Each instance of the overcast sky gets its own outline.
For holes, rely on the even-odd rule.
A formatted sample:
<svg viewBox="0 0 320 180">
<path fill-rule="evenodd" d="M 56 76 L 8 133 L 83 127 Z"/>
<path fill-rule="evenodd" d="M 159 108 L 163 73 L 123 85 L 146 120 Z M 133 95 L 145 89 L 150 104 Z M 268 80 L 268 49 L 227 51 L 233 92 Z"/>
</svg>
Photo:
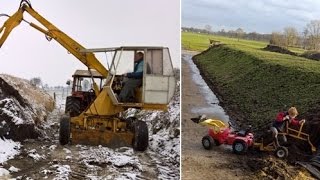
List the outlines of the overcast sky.
<svg viewBox="0 0 320 180">
<path fill-rule="evenodd" d="M 193 26 L 194 27 L 203 28 L 207 24 L 211 25 L 214 31 L 220 30 L 223 28 L 226 30 L 234 30 L 240 27 L 241 28 L 248 32 L 256 31 L 262 33 L 270 33 L 273 31 L 282 31 L 284 27 L 289 26 L 296 27 L 300 32 L 311 20 L 320 19 L 320 1 L 316 0 L 182 0 L 182 26 L 189 27 Z"/>
<path fill-rule="evenodd" d="M 93 48 L 123 46 L 166 46 L 170 48 L 172 58 L 175 67 L 180 66 L 180 4 L 179 0 L 163 0 L 159 1 L 141 0 L 124 0 L 120 1 L 116 0 L 45 0 L 31 0 L 33 8 L 48 20 L 74 39 L 87 48 Z M 59 44 L 53 40 L 49 43 L 41 32 L 37 31 L 25 23 L 21 23 L 21 25 L 15 28 L 0 50 L 0 73 L 6 73 L 21 77 L 28 79 L 40 76 L 44 82 L 52 86 L 59 85 L 64 85 L 68 78 L 69 80 L 76 69 L 82 68 L 87 69 L 83 64 L 70 54 Z M 20 0 L 0 0 L 0 13 L 12 14 L 17 11 Z M 25 15 L 24 18 L 32 22 L 37 22 L 29 16 Z M 97 55 L 100 61 L 104 62 L 106 57 Z M 0 25 L 1 27 L 6 18 L 0 17 Z"/>
</svg>

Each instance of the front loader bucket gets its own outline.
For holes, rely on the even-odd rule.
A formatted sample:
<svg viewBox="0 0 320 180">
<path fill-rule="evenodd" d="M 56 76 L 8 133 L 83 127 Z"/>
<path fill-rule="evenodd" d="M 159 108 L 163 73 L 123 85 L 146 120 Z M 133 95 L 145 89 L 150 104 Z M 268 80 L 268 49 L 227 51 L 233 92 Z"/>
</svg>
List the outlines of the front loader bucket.
<svg viewBox="0 0 320 180">
<path fill-rule="evenodd" d="M 80 144 L 98 146 L 96 145 L 108 146 L 106 147 L 116 148 L 120 147 L 127 146 L 131 147 L 133 142 L 134 133 L 130 132 L 115 132 L 107 130 L 88 129 L 86 130 L 81 129 L 71 128 L 71 140 L 72 144 Z"/>
</svg>

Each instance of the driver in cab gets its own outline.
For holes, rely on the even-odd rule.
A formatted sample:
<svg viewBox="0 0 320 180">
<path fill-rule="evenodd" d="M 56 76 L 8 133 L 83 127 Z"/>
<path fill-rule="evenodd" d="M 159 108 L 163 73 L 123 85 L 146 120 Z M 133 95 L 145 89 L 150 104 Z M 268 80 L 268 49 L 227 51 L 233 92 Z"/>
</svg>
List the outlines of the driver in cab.
<svg viewBox="0 0 320 180">
<path fill-rule="evenodd" d="M 135 88 L 139 87 L 142 85 L 143 69 L 144 57 L 144 53 L 142 52 L 137 52 L 134 57 L 134 70 L 133 72 L 124 74 L 124 77 L 127 77 L 128 79 L 124 84 L 124 85 L 119 95 L 119 101 L 122 102 L 134 102 L 135 100 Z"/>
</svg>

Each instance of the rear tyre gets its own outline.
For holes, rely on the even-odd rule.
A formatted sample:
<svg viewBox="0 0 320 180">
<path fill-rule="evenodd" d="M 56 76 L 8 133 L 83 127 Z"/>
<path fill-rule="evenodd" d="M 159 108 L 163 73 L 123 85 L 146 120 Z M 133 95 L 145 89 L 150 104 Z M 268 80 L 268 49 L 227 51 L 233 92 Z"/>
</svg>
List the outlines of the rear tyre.
<svg viewBox="0 0 320 180">
<path fill-rule="evenodd" d="M 79 115 L 81 112 L 80 107 L 81 109 L 80 100 L 80 99 L 70 96 L 68 96 L 66 100 L 65 112 L 66 114 L 69 113 L 70 115 L 70 117 L 74 117 Z"/>
<path fill-rule="evenodd" d="M 287 148 L 283 146 L 278 146 L 280 147 L 277 147 L 275 151 L 275 155 L 277 158 L 284 159 L 288 156 L 288 149 Z"/>
<path fill-rule="evenodd" d="M 134 133 L 133 146 L 134 150 L 139 151 L 145 151 L 147 149 L 149 141 L 148 128 L 146 122 L 138 120 L 139 121 L 134 122 Z"/>
<path fill-rule="evenodd" d="M 59 137 L 59 141 L 61 145 L 65 145 L 69 143 L 70 139 L 70 117 L 68 116 L 63 116 L 60 121 Z"/>
<path fill-rule="evenodd" d="M 232 146 L 233 150 L 234 153 L 237 154 L 244 154 L 247 150 L 248 148 L 245 142 L 241 140 L 235 140 Z"/>
<path fill-rule="evenodd" d="M 207 135 L 203 137 L 202 140 L 202 144 L 204 148 L 204 149 L 209 150 L 211 150 L 215 141 L 214 141 L 212 137 L 208 135 Z"/>
</svg>

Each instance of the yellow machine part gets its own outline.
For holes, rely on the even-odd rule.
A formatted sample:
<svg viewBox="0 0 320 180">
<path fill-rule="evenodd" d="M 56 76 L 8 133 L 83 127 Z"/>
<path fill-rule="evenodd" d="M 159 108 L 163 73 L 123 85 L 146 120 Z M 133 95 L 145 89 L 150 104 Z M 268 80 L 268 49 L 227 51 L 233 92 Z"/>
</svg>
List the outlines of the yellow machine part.
<svg viewBox="0 0 320 180">
<path fill-rule="evenodd" d="M 222 128 L 226 128 L 227 127 L 223 121 L 219 120 L 212 119 L 209 119 L 205 120 L 199 123 L 200 124 L 206 126 L 210 128 L 216 133 L 220 132 Z"/>
<path fill-rule="evenodd" d="M 115 133 L 111 131 L 105 130 L 103 131 L 94 129 L 90 129 L 84 130 L 75 128 L 71 128 L 71 140 L 72 144 L 76 144 L 95 145 L 101 145 L 110 147 L 115 148 L 125 146 L 132 146 L 133 139 L 134 135 L 132 132 L 119 132 Z"/>
<path fill-rule="evenodd" d="M 134 135 L 132 131 L 127 128 L 127 123 L 117 118 L 108 116 L 84 116 L 84 120 L 80 119 L 79 116 L 71 118 L 71 139 L 72 143 L 76 144 L 99 145 L 105 145 L 109 147 L 113 147 L 130 146 L 132 145 Z"/>
</svg>

